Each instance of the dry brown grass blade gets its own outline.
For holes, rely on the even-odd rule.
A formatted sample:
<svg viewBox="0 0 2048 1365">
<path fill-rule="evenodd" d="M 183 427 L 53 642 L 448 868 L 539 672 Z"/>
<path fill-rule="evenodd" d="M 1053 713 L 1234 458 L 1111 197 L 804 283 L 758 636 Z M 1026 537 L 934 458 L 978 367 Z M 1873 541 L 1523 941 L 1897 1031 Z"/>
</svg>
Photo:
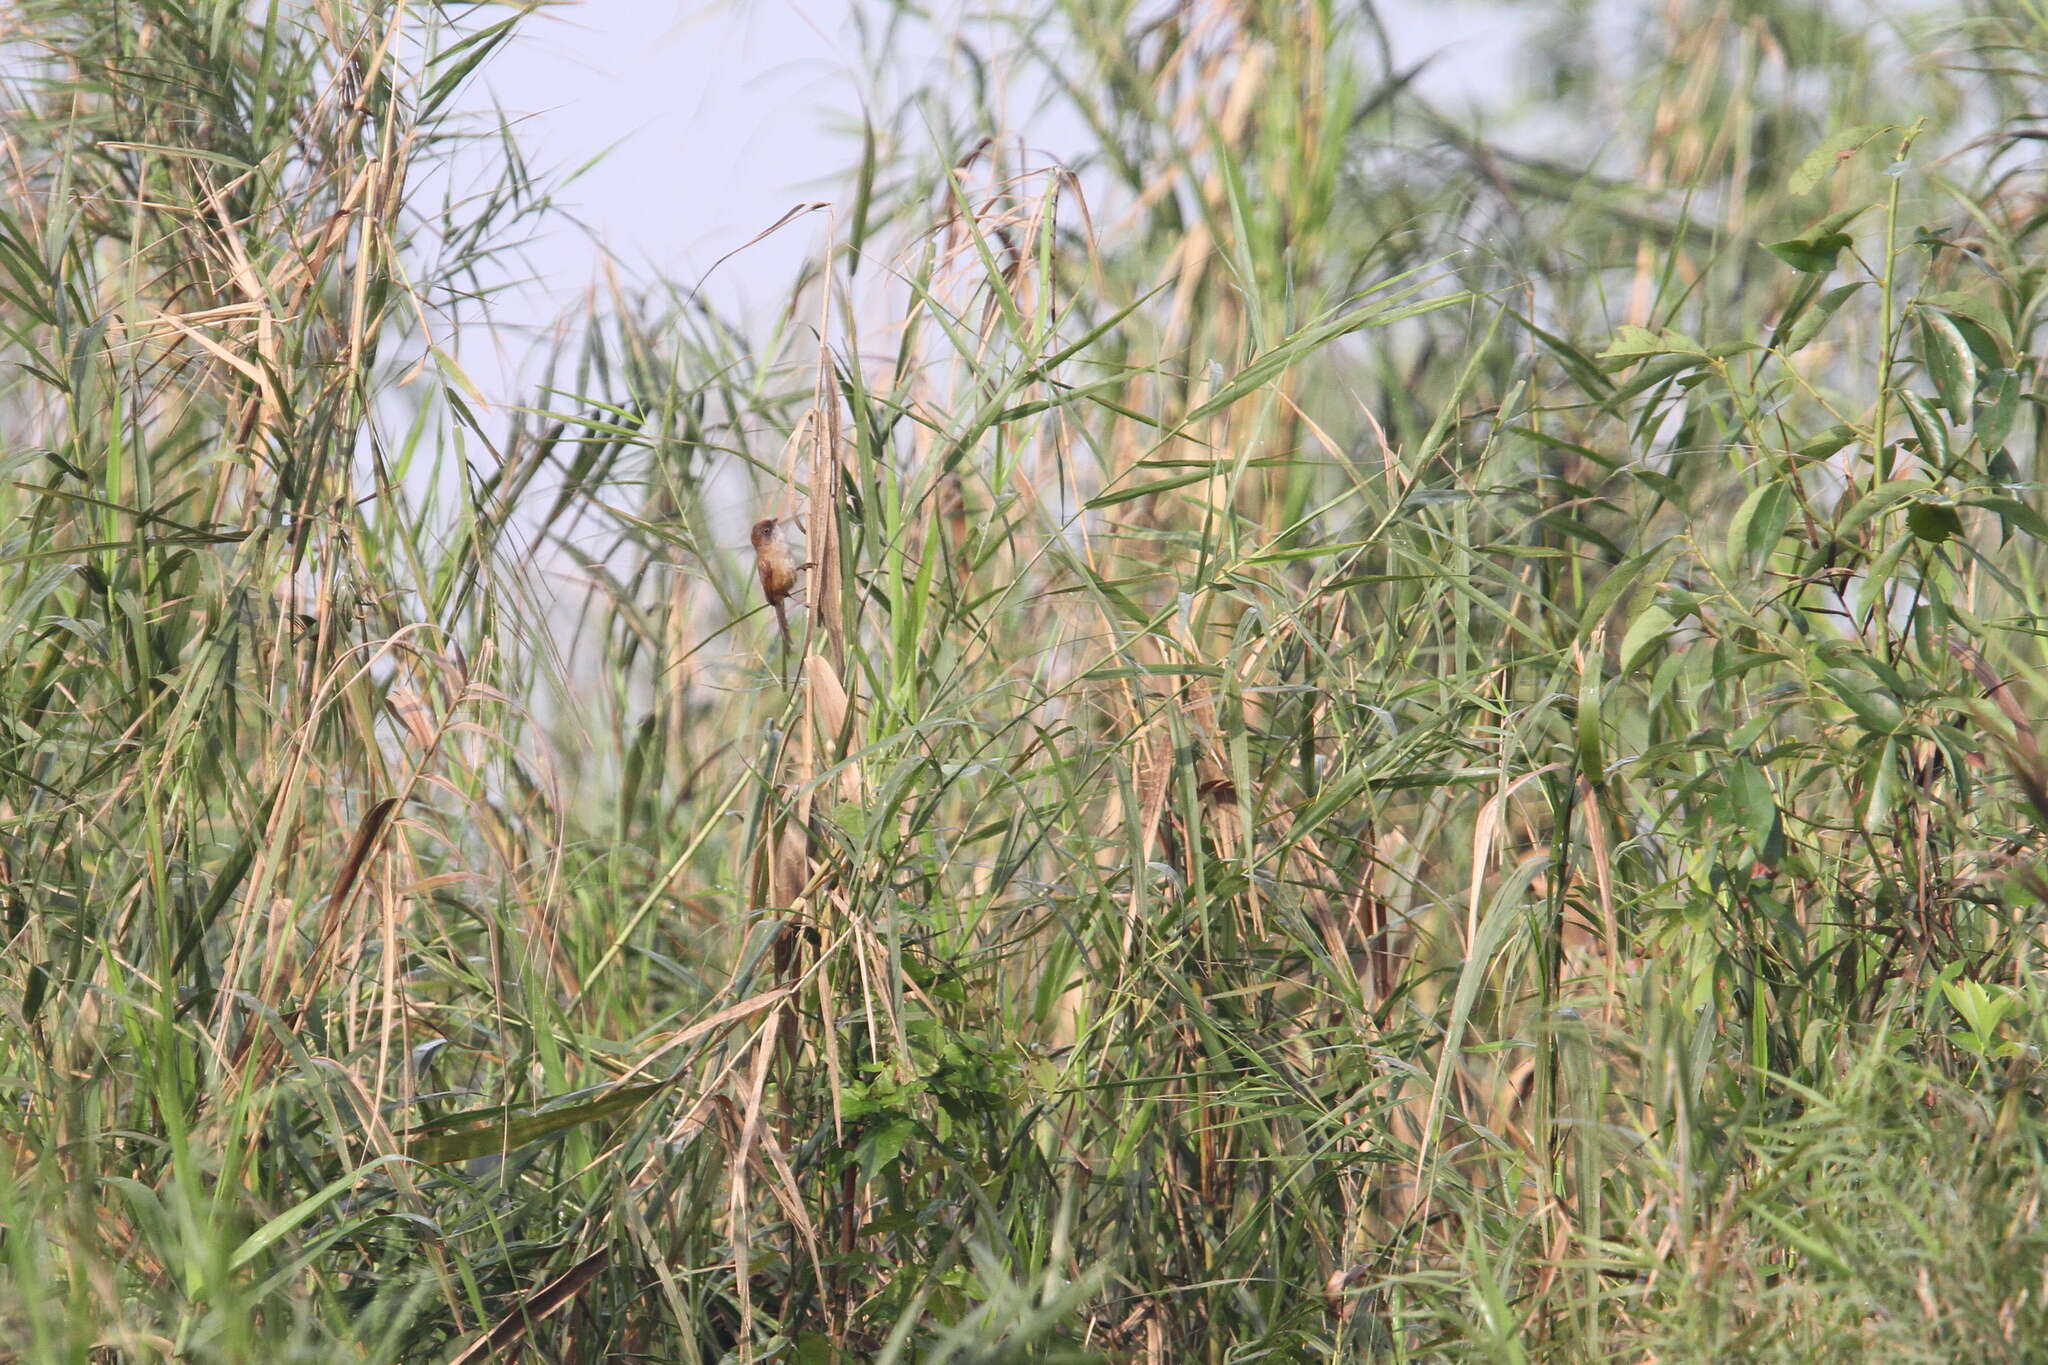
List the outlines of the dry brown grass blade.
<svg viewBox="0 0 2048 1365">
<path fill-rule="evenodd" d="M 402 725 L 422 756 L 433 752 L 442 731 L 431 707 L 420 693 L 405 685 L 393 685 L 386 694 L 386 705 Z"/>
<path fill-rule="evenodd" d="M 317 964 L 338 933 L 342 918 L 361 879 L 363 871 L 399 807 L 400 801 L 395 797 L 388 797 L 375 802 L 359 822 L 325 903 L 320 930 L 316 938 L 313 966 Z"/>
<path fill-rule="evenodd" d="M 747 240 L 723 254 L 709 266 L 685 299 L 686 308 L 692 302 L 713 273 L 729 260 L 770 237 L 789 224 L 814 212 L 830 208 L 830 203 L 822 201 L 807 201 L 793 206 L 774 222 Z"/>
<path fill-rule="evenodd" d="M 1172 735 L 1163 721 L 1156 718 L 1142 725 L 1133 747 L 1133 783 L 1138 801 L 1138 832 L 1140 858 L 1145 861 L 1152 860 L 1156 851 L 1161 823 L 1171 786 L 1174 762 Z"/>
<path fill-rule="evenodd" d="M 714 1032 L 723 1030 L 788 999 L 795 989 L 793 985 L 771 989 L 725 1007 L 677 1031 L 616 1079 L 616 1084 L 625 1085 L 646 1074 L 657 1060 L 678 1048 Z M 697 1110 L 721 1100 L 715 1092 L 725 1077 L 723 1071 L 706 1090 L 705 1097 L 673 1125 L 671 1140 L 675 1140 L 696 1122 Z"/>
<path fill-rule="evenodd" d="M 837 669 L 821 655 L 812 655 L 805 660 L 806 704 L 810 729 L 827 763 L 845 762 L 838 778 L 842 799 L 858 802 L 864 795 L 863 773 L 858 761 L 845 761 L 844 756 L 858 747 L 858 717 Z"/>
<path fill-rule="evenodd" d="M 815 1224 L 805 1207 L 796 1177 L 765 1121 L 765 1104 L 773 1063 L 784 1050 L 778 1045 L 782 1031 L 794 1023 L 786 1008 L 774 1009 L 752 1042 L 753 1060 L 728 1170 L 730 1234 L 741 1313 L 741 1360 L 753 1360 L 753 1299 L 750 1281 L 752 1199 L 749 1172 L 763 1154 L 773 1170 L 768 1189 L 808 1249 L 814 1272 L 823 1278 Z"/>
<path fill-rule="evenodd" d="M 375 802 L 360 820 L 326 899 L 311 951 L 304 960 L 288 960 L 280 940 L 275 949 L 269 974 L 260 997 L 281 1006 L 292 996 L 308 997 L 318 988 L 339 941 L 345 916 L 368 864 L 402 803 L 401 798 L 387 797 Z M 267 1074 L 283 1056 L 283 1043 L 273 1036 L 257 1056 L 254 1075 Z M 254 1028 L 246 1032 L 235 1050 L 231 1065 L 239 1064 L 260 1035 Z"/>
<path fill-rule="evenodd" d="M 801 899 L 809 878 L 809 860 L 808 837 L 801 824 L 791 817 L 786 817 L 773 833 L 769 856 L 767 899 L 769 904 L 784 907 L 793 906 Z"/>
<path fill-rule="evenodd" d="M 843 481 L 844 441 L 839 399 L 834 382 L 831 352 L 820 344 L 815 406 L 808 422 L 811 443 L 809 463 L 810 503 L 806 528 L 811 559 L 810 602 L 812 621 L 834 668 L 843 670 L 845 658 L 845 614 L 841 591 L 841 552 L 838 515 Z"/>
<path fill-rule="evenodd" d="M 1164 723 L 1156 718 L 1140 724 L 1131 744 L 1131 778 L 1137 804 L 1139 867 L 1132 870 L 1136 884 L 1128 891 L 1122 950 L 1128 960 L 1138 944 L 1137 908 L 1140 902 L 1140 885 L 1149 874 L 1143 865 L 1152 862 L 1171 784 L 1173 760 L 1172 738 Z"/>
<path fill-rule="evenodd" d="M 1606 977 L 1608 1004 L 1611 1008 L 1617 996 L 1618 987 L 1617 976 L 1620 960 L 1619 931 L 1614 898 L 1613 860 L 1609 844 L 1606 816 L 1599 789 L 1582 774 L 1578 779 L 1579 796 L 1588 845 L 1593 863 L 1595 887 L 1601 911 L 1602 947 Z"/>
<path fill-rule="evenodd" d="M 1985 689 L 1986 693 L 2013 727 L 2013 744 L 2032 763 L 2038 764 L 2041 756 L 2033 720 L 2019 701 L 2010 679 L 2001 676 L 1974 647 L 1950 638 L 1946 643 L 1950 651 Z"/>
<path fill-rule="evenodd" d="M 477 1365 L 518 1342 L 531 1327 L 565 1308 L 610 1265 L 611 1255 L 609 1249 L 602 1249 L 578 1263 L 521 1302 L 513 1311 L 451 1361 L 449 1365 Z"/>
</svg>

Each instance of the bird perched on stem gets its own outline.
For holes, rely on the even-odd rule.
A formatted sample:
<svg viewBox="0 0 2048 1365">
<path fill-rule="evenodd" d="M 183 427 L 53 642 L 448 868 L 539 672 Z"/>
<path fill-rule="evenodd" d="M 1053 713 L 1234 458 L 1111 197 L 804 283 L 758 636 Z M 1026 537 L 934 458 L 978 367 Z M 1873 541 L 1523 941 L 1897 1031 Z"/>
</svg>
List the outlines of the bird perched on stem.
<svg viewBox="0 0 2048 1365">
<path fill-rule="evenodd" d="M 789 642 L 790 634 L 784 602 L 795 592 L 799 573 L 814 566 L 809 563 L 798 565 L 779 532 L 777 518 L 764 518 L 753 525 L 750 538 L 756 557 L 756 568 L 766 599 L 774 609 L 785 645 Z"/>
</svg>

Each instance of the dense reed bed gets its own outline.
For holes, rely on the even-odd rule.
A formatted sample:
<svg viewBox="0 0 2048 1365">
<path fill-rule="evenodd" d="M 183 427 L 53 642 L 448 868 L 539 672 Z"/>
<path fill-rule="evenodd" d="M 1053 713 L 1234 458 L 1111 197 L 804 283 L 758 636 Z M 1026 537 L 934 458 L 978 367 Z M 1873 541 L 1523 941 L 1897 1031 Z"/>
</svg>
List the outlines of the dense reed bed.
<svg viewBox="0 0 2048 1365">
<path fill-rule="evenodd" d="M 10 9 L 0 246 L 0 978 L 0 1357 L 28 1362 L 1956 1361 L 2030 1358 L 2048 1338 L 2042 715 L 2048 524 L 2041 513 L 2042 98 L 2048 15 L 2035 6 L 1697 0 L 1528 12 L 1526 69 L 1469 116 L 1426 98 L 1366 6 L 1307 0 L 1001 0 L 958 29 L 880 0 L 855 11 L 874 90 L 826 207 L 781 227 L 818 245 L 773 315 L 719 317 L 684 280 L 644 279 L 596 302 L 517 409 L 483 404 L 456 348 L 554 206 L 507 129 L 455 113 L 528 8 L 372 0 L 19 0 Z M 748 527 L 766 518 L 800 574 L 784 637 L 760 589 Z"/>
</svg>

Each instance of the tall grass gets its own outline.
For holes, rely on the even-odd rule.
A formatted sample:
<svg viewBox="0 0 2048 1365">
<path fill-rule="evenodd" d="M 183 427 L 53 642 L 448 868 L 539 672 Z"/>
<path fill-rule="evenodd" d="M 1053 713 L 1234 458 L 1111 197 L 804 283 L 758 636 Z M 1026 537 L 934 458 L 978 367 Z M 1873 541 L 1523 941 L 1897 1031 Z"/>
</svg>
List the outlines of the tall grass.
<svg viewBox="0 0 2048 1365">
<path fill-rule="evenodd" d="M 27 1361 L 2024 1360 L 2048 1332 L 2043 1229 L 2042 686 L 2037 114 L 2048 14 L 1695 2 L 1610 13 L 1560 4 L 1529 29 L 1542 100 L 1453 114 L 1393 63 L 1373 10 L 1312 0 L 1016 1 L 951 31 L 925 85 L 891 64 L 920 7 L 861 7 L 875 100 L 818 242 L 776 317 L 717 317 L 687 281 L 651 281 L 596 310 L 517 413 L 481 407 L 451 348 L 549 202 L 509 136 L 453 112 L 528 6 L 27 0 L 12 10 L 0 297 L 6 336 L 0 835 L 6 937 L 0 1356 Z M 810 568 L 786 645 L 756 583 L 746 527 L 774 517 Z M 464 146 L 496 137 L 503 176 L 468 184 Z M 1034 130 L 1085 130 L 1054 157 Z"/>
</svg>

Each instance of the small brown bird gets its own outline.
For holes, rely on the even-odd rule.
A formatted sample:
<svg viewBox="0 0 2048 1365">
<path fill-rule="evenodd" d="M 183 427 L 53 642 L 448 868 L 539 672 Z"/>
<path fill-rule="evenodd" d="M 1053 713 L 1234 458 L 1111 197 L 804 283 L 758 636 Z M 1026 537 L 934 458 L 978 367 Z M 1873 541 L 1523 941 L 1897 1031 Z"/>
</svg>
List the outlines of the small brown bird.
<svg viewBox="0 0 2048 1365">
<path fill-rule="evenodd" d="M 754 524 L 751 533 L 751 542 L 756 555 L 757 572 L 767 601 L 774 608 L 785 644 L 789 641 L 790 635 L 784 602 L 795 592 L 799 573 L 813 566 L 809 563 L 798 565 L 778 532 L 778 520 L 766 517 Z"/>
</svg>

